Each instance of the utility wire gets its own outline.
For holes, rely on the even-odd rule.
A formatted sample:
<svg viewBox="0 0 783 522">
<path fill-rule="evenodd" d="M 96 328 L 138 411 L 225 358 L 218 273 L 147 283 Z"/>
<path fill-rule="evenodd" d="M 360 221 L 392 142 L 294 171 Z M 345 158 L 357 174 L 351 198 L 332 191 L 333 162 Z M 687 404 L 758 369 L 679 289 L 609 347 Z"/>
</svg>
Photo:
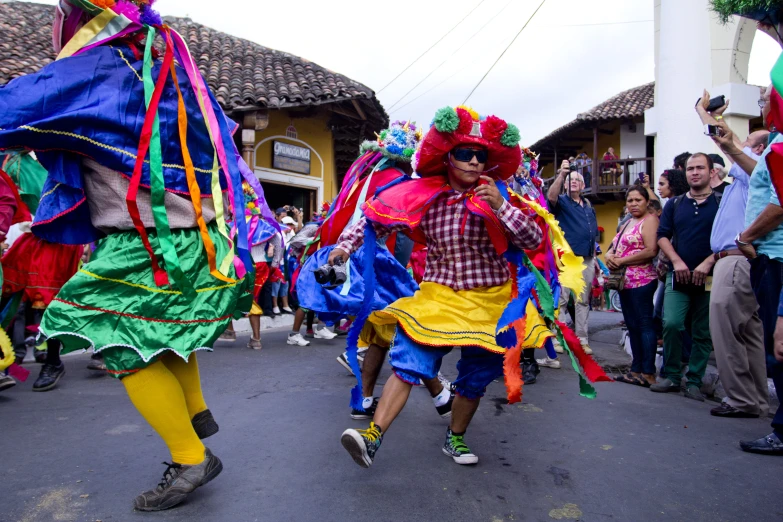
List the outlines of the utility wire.
<svg viewBox="0 0 783 522">
<path fill-rule="evenodd" d="M 448 81 L 467 68 L 471 64 L 467 64 L 448 77 L 438 83 L 434 85 L 411 100 L 394 110 L 394 112 L 397 113 L 405 107 L 409 105 L 438 87 Z"/>
<path fill-rule="evenodd" d="M 448 61 L 454 56 L 477 35 L 490 23 L 502 13 L 514 0 L 510 0 L 502 9 L 484 24 L 449 56 L 433 69 L 421 80 L 402 96 L 389 107 L 390 111 L 399 103 L 432 75 L 436 72 Z"/>
<path fill-rule="evenodd" d="M 499 61 L 528 25 L 534 17 L 544 4 L 547 0 L 542 0 L 541 4 L 538 7 L 532 14 L 520 30 L 484 75 L 474 87 L 462 103 L 462 105 L 466 104 L 469 99 Z"/>
<path fill-rule="evenodd" d="M 473 9 L 446 33 L 399 73 L 375 94 L 379 94 L 395 81 L 419 60 L 452 32 L 465 20 L 481 5 L 483 4 L 485 0 L 481 0 Z"/>
</svg>

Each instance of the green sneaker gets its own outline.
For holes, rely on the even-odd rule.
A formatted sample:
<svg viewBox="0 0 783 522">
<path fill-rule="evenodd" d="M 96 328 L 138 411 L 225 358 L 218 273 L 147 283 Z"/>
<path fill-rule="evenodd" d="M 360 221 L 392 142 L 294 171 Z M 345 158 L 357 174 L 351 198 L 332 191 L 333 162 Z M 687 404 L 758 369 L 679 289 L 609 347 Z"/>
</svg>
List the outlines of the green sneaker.
<svg viewBox="0 0 783 522">
<path fill-rule="evenodd" d="M 358 465 L 365 468 L 369 468 L 372 464 L 376 453 L 381 444 L 383 435 L 380 430 L 375 424 L 371 422 L 369 428 L 365 430 L 348 429 L 344 431 L 341 437 L 341 443 Z"/>
<path fill-rule="evenodd" d="M 452 457 L 455 462 L 462 465 L 468 465 L 477 464 L 478 460 L 477 456 L 473 454 L 464 442 L 464 435 L 456 435 L 449 429 L 447 429 L 447 435 L 445 443 L 442 450 L 445 455 Z"/>
</svg>

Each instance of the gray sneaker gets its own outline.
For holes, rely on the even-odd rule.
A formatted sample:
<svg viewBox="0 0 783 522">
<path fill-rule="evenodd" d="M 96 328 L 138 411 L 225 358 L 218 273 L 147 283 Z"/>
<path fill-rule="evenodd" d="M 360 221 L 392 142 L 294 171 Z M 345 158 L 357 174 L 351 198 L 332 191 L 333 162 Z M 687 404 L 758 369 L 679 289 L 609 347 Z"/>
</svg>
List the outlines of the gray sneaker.
<svg viewBox="0 0 783 522">
<path fill-rule="evenodd" d="M 0 391 L 16 386 L 16 380 L 11 376 L 0 373 Z"/>
<path fill-rule="evenodd" d="M 665 378 L 660 381 L 650 386 L 650 390 L 654 392 L 662 393 L 669 392 L 680 392 L 681 388 L 679 384 L 676 384 L 669 379 Z"/>
<path fill-rule="evenodd" d="M 163 463 L 168 465 L 161 481 L 155 489 L 143 493 L 134 500 L 134 508 L 141 511 L 158 511 L 171 508 L 181 503 L 197 488 L 206 484 L 219 475 L 223 468 L 221 461 L 206 448 L 204 461 L 200 464 L 187 466 L 174 463 Z"/>
<path fill-rule="evenodd" d="M 684 391 L 684 397 L 702 402 L 706 401 L 698 386 L 692 385 L 687 387 Z"/>
</svg>

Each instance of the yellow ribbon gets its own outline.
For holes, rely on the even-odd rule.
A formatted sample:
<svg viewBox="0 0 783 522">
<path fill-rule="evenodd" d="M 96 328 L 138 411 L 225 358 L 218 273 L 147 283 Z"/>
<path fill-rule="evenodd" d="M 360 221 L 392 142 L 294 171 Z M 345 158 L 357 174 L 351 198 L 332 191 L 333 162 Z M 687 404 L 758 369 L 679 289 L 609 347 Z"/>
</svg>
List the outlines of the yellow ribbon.
<svg viewBox="0 0 783 522">
<path fill-rule="evenodd" d="M 108 26 L 111 21 L 119 15 L 107 8 L 100 14 L 92 19 L 77 32 L 62 49 L 56 59 L 58 60 L 72 56 L 75 53 L 90 42 Z"/>
</svg>

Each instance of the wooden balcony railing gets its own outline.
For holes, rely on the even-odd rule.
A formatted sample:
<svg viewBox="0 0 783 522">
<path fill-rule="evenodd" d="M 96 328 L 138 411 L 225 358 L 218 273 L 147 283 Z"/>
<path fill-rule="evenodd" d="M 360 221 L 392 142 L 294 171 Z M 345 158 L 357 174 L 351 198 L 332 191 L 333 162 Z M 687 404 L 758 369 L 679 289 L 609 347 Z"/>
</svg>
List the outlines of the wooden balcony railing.
<svg viewBox="0 0 783 522">
<path fill-rule="evenodd" d="M 653 157 L 631 158 L 605 161 L 601 160 L 579 169 L 585 179 L 585 194 L 593 194 L 593 195 L 624 192 L 631 186 L 637 183 L 640 179 L 641 174 L 648 174 L 652 187 L 654 182 L 651 175 L 653 167 Z M 592 170 L 597 165 L 597 171 Z"/>
<path fill-rule="evenodd" d="M 585 187 L 584 194 L 596 196 L 602 194 L 608 196 L 622 194 L 631 186 L 637 183 L 643 173 L 650 176 L 650 184 L 654 187 L 654 181 L 651 175 L 653 167 L 653 157 L 633 158 L 606 161 L 601 160 L 597 162 L 598 169 L 595 173 L 592 168 L 596 163 L 590 161 L 583 165 L 577 165 L 576 172 L 580 173 L 585 181 Z M 547 190 L 554 177 L 545 180 L 545 190 Z"/>
</svg>

